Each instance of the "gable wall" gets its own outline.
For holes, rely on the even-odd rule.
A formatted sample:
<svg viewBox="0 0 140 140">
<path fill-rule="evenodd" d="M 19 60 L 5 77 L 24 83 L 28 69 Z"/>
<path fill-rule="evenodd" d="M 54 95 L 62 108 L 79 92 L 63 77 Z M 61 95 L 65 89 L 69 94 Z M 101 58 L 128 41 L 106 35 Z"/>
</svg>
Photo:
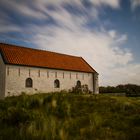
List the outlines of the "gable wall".
<svg viewBox="0 0 140 140">
<path fill-rule="evenodd" d="M 96 73 L 94 73 L 93 80 L 94 85 L 93 88 L 94 93 L 98 94 L 99 92 L 99 83 L 98 74 Z"/>
<path fill-rule="evenodd" d="M 5 68 L 6 70 L 5 65 L 2 58 L 1 53 L 0 55 L 0 98 L 4 98 L 5 88 Z"/>
<path fill-rule="evenodd" d="M 46 93 L 47 92 L 51 92 L 64 90 L 68 90 L 75 86 L 77 81 L 80 80 L 82 85 L 85 84 L 87 84 L 90 90 L 93 91 L 93 77 L 92 73 L 75 72 L 71 71 L 56 70 L 50 69 L 40 68 L 26 67 L 22 66 L 6 65 L 6 96 L 13 95 L 18 95 L 22 92 L 25 92 L 30 94 L 35 93 L 42 92 Z M 26 88 L 25 85 L 25 80 L 30 77 L 33 81 L 33 88 Z M 54 80 L 57 79 L 60 81 L 60 88 L 54 88 Z M 78 75 L 76 79 L 76 74 Z M 40 77 L 39 74 L 39 70 L 40 72 Z M 57 73 L 57 78 L 56 75 L 56 71 Z M 64 74 L 64 79 L 63 76 L 63 72 Z M 71 74 L 71 79 L 70 76 L 70 72 Z M 48 74 L 49 72 L 49 76 L 48 78 Z M 84 73 L 84 77 L 83 79 L 83 75 Z"/>
</svg>

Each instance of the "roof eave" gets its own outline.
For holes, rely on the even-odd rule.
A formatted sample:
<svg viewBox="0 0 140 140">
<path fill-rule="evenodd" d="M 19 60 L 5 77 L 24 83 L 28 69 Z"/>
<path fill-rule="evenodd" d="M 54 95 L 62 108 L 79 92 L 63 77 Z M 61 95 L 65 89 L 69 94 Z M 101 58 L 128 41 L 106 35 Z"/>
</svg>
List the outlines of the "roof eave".
<svg viewBox="0 0 140 140">
<path fill-rule="evenodd" d="M 51 69 L 56 70 L 70 71 L 78 72 L 91 73 L 92 73 L 94 72 L 88 71 L 74 70 L 69 69 L 55 68 L 47 67 L 37 66 L 29 65 L 19 64 L 7 63 L 8 62 L 4 63 L 7 65 L 20 66 L 28 67 L 39 68 Z"/>
</svg>

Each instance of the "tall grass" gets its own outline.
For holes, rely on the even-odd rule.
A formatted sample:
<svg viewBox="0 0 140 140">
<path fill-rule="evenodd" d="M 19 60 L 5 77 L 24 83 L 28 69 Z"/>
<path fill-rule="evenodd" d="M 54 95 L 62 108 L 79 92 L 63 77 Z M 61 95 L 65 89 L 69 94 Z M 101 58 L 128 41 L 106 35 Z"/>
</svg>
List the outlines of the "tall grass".
<svg viewBox="0 0 140 140">
<path fill-rule="evenodd" d="M 0 100 L 0 140 L 48 140 L 119 140 L 136 140 L 140 139 L 140 134 L 139 136 L 140 128 L 140 98 L 117 97 L 113 96 L 103 95 L 78 95 L 66 93 L 50 93 L 46 94 L 40 94 L 29 96 L 25 94 L 17 97 L 9 97 L 4 100 Z"/>
</svg>

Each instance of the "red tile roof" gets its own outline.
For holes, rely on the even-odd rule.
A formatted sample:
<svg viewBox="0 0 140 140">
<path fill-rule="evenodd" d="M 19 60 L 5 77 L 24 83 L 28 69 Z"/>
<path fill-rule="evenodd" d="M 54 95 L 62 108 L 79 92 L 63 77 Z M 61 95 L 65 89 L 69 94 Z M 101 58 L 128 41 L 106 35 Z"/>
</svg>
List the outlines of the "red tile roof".
<svg viewBox="0 0 140 140">
<path fill-rule="evenodd" d="M 3 59 L 6 64 L 19 65 L 37 67 L 50 68 L 55 69 L 70 70 L 74 71 L 89 72 L 95 72 L 95 70 L 81 57 L 72 56 L 64 54 L 57 53 L 48 51 L 34 49 L 28 48 L 12 45 L 1 43 L 0 44 L 0 51 L 2 55 Z"/>
</svg>

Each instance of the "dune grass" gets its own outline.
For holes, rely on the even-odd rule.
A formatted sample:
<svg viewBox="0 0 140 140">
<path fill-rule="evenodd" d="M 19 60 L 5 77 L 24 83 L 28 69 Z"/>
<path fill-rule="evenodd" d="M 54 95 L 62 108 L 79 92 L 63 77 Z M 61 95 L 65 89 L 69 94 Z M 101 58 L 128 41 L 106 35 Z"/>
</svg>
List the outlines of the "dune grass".
<svg viewBox="0 0 140 140">
<path fill-rule="evenodd" d="M 104 95 L 79 95 L 67 93 L 58 93 L 38 94 L 30 96 L 24 94 L 20 96 L 16 97 L 10 97 L 0 100 L 0 140 L 63 140 L 136 140 L 140 139 L 140 98 L 128 97 L 120 97 Z"/>
</svg>

